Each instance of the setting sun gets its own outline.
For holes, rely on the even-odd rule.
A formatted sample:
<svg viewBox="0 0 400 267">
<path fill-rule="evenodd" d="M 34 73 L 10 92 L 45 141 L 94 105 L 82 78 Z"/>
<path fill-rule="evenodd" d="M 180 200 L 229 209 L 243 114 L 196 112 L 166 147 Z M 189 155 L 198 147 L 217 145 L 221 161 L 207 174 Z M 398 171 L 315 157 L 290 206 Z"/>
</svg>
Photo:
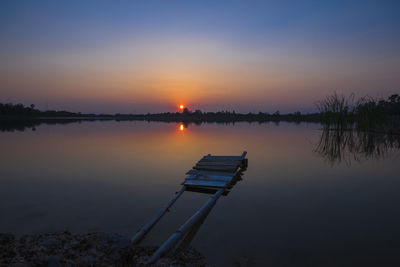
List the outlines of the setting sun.
<svg viewBox="0 0 400 267">
<path fill-rule="evenodd" d="M 182 123 L 179 128 L 180 131 L 184 131 L 184 125 Z"/>
<path fill-rule="evenodd" d="M 180 104 L 182 105 L 179 105 L 179 107 L 182 111 L 184 109 L 184 105 Z"/>
</svg>

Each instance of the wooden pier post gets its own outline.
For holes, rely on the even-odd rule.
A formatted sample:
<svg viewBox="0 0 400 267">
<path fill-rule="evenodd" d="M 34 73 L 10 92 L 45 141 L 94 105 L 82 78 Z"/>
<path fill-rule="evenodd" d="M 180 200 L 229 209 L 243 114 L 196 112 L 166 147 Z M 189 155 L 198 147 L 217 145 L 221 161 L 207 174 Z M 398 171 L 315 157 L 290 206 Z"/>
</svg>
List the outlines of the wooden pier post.
<svg viewBox="0 0 400 267">
<path fill-rule="evenodd" d="M 159 258 L 172 249 L 187 232 L 206 215 L 209 213 L 216 202 L 226 189 L 221 187 L 207 202 L 204 206 L 191 217 L 165 242 L 159 248 L 152 256 L 147 263 L 148 264 L 155 263 Z"/>
<path fill-rule="evenodd" d="M 150 221 L 137 232 L 131 239 L 131 243 L 134 244 L 138 244 L 145 236 L 154 226 L 165 214 L 165 213 L 169 211 L 169 209 L 183 193 L 186 189 L 186 186 L 182 186 L 181 190 L 177 192 L 176 193 L 175 197 L 170 201 L 166 207 L 162 210 Z"/>
</svg>

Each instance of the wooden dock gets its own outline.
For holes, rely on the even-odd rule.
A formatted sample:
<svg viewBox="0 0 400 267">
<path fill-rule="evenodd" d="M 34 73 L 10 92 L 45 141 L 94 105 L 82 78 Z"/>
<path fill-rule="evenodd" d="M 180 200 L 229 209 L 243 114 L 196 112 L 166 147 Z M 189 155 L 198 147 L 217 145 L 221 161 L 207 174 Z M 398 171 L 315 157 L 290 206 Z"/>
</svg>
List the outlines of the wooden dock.
<svg viewBox="0 0 400 267">
<path fill-rule="evenodd" d="M 233 183 L 234 179 L 238 174 L 238 169 L 243 169 L 247 167 L 247 160 L 245 157 L 248 152 L 243 152 L 242 156 L 213 156 L 209 155 L 205 156 L 190 170 L 185 174 L 187 175 L 183 185 L 190 187 L 199 187 L 220 188 L 224 188 L 228 189 Z"/>
<path fill-rule="evenodd" d="M 182 184 L 181 190 L 177 192 L 172 200 L 150 221 L 139 230 L 131 239 L 131 243 L 138 244 L 171 207 L 182 194 L 186 191 L 193 191 L 201 193 L 210 193 L 214 195 L 204 204 L 202 208 L 191 217 L 166 241 L 161 245 L 157 251 L 153 254 L 148 263 L 154 263 L 162 256 L 175 248 L 179 247 L 179 242 L 183 239 L 191 239 L 194 237 L 186 238 L 183 237 L 193 235 L 193 232 L 197 232 L 196 226 L 205 219 L 220 196 L 228 194 L 229 190 L 241 179 L 242 172 L 247 168 L 248 161 L 245 157 L 248 152 L 243 152 L 241 156 L 213 156 L 209 154 L 200 159 L 193 168 L 186 173 L 186 177 Z"/>
</svg>

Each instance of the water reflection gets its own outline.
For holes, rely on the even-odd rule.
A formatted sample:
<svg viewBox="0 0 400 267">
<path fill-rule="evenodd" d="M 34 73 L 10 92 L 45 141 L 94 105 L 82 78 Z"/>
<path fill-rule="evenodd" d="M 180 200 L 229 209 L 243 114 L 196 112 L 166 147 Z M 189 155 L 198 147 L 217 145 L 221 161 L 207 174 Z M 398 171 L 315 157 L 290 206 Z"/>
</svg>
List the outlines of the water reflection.
<svg viewBox="0 0 400 267">
<path fill-rule="evenodd" d="M 179 132 L 184 132 L 189 126 L 189 124 L 187 123 L 180 123 L 179 122 L 178 127 Z"/>
<path fill-rule="evenodd" d="M 20 131 L 22 132 L 27 130 L 31 130 L 35 131 L 37 127 L 43 124 L 54 125 L 58 125 L 62 124 L 62 125 L 74 123 L 80 123 L 86 121 L 114 121 L 119 122 L 119 120 L 110 119 L 104 118 L 106 119 L 78 119 L 74 118 L 66 119 L 59 119 L 56 118 L 52 119 L 48 119 L 26 120 L 22 119 L 18 120 L 0 120 L 0 132 L 9 132 Z M 179 132 L 184 132 L 188 128 L 190 123 L 182 122 L 178 124 L 178 128 Z M 201 123 L 193 123 L 196 125 L 201 125 Z M 165 122 L 168 123 L 177 123 L 175 122 Z"/>
<path fill-rule="evenodd" d="M 354 161 L 358 162 L 369 159 L 379 159 L 391 156 L 397 156 L 400 149 L 400 136 L 381 133 L 376 133 L 357 130 L 351 127 L 331 127 L 325 125 L 322 131 L 321 137 L 315 149 L 315 152 L 332 164 L 339 164 L 343 162 L 349 165 Z"/>
<path fill-rule="evenodd" d="M 28 120 L 20 119 L 18 120 L 0 120 L 0 132 L 6 132 L 23 131 L 31 129 L 29 130 L 35 131 L 37 126 L 38 127 L 42 124 L 58 125 L 62 124 L 63 125 L 73 123 L 81 122 L 83 120 L 75 119 L 60 119 Z"/>
<path fill-rule="evenodd" d="M 68 230 L 80 233 L 98 231 L 115 232 L 130 236 L 155 214 L 182 181 L 184 173 L 203 153 L 222 154 L 233 154 L 245 149 L 251 154 L 251 167 L 247 171 L 243 182 L 234 187 L 226 198 L 221 198 L 196 234 L 188 235 L 183 247 L 194 237 L 190 244 L 207 257 L 207 261 L 216 266 L 232 266 L 249 258 L 258 266 L 380 266 L 400 266 L 400 255 L 396 241 L 400 239 L 400 215 L 398 207 L 400 200 L 399 158 L 372 159 L 349 167 L 344 164 L 329 165 L 313 152 L 319 142 L 327 150 L 335 144 L 343 144 L 349 134 L 346 130 L 323 132 L 321 124 L 293 123 L 281 122 L 278 127 L 273 123 L 213 123 L 191 124 L 180 133 L 180 122 L 167 123 L 140 121 L 84 121 L 79 124 L 41 124 L 34 133 L 28 128 L 22 133 L 0 133 L 0 231 L 20 235 Z M 205 194 L 188 192 L 186 196 L 150 235 L 145 245 L 160 245 L 210 197 Z M 395 137 L 382 137 L 377 134 L 371 138 L 375 145 L 393 140 L 393 151 L 400 151 Z M 365 139 L 364 144 L 368 144 L 368 138 L 353 131 L 352 138 Z M 336 138 L 342 142 L 323 143 Z"/>
</svg>

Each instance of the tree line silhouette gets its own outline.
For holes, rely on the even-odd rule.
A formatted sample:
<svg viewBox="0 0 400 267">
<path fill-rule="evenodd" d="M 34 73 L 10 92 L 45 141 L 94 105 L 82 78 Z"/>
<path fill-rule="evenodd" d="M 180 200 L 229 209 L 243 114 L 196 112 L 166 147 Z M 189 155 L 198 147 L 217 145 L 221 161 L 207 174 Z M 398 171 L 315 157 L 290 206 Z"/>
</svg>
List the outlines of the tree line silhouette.
<svg viewBox="0 0 400 267">
<path fill-rule="evenodd" d="M 29 106 L 25 106 L 22 104 L 16 104 L 8 103 L 4 104 L 0 103 L 0 116 L 7 117 L 5 116 L 10 116 L 11 119 L 21 117 L 21 118 L 46 117 L 62 117 L 81 116 L 81 114 L 80 113 L 76 113 L 65 111 L 55 111 L 51 110 L 47 111 L 41 111 L 37 109 L 35 109 L 35 105 L 33 103 Z"/>
<path fill-rule="evenodd" d="M 25 106 L 22 104 L 0 103 L 0 122 L 3 126 L 13 124 L 25 122 L 33 120 L 38 121 L 43 121 L 56 120 L 60 122 L 63 120 L 72 120 L 76 121 L 85 120 L 115 120 L 119 121 L 128 120 L 156 121 L 173 122 L 194 123 L 213 122 L 222 123 L 247 122 L 257 122 L 261 123 L 270 121 L 277 122 L 281 121 L 296 122 L 319 122 L 332 128 L 342 128 L 353 127 L 371 131 L 400 133 L 400 96 L 396 94 L 390 96 L 386 99 L 363 98 L 355 102 L 353 94 L 348 97 L 334 93 L 317 103 L 318 112 L 303 114 L 300 111 L 292 113 L 282 114 L 278 111 L 271 113 L 265 112 L 251 113 L 237 113 L 233 111 L 203 112 L 200 110 L 191 111 L 186 108 L 181 112 L 152 113 L 142 114 L 87 114 L 78 112 L 60 111 L 49 110 L 45 111 L 41 111 L 35 108 L 35 105 Z"/>
<path fill-rule="evenodd" d="M 35 105 L 25 106 L 22 104 L 14 104 L 10 103 L 4 104 L 0 103 L 0 117 L 4 118 L 13 119 L 58 118 L 93 118 L 106 119 L 110 118 L 121 120 L 128 120 L 133 119 L 138 120 L 171 121 L 183 122 L 208 121 L 222 122 L 241 121 L 272 121 L 276 120 L 299 121 L 309 120 L 314 121 L 318 120 L 316 113 L 312 114 L 302 114 L 299 111 L 294 113 L 282 114 L 278 111 L 271 114 L 267 112 L 251 113 L 252 112 L 244 114 L 233 111 L 203 112 L 200 110 L 191 111 L 186 108 L 181 112 L 150 113 L 144 114 L 123 114 L 119 113 L 113 114 L 93 114 L 77 113 L 66 111 L 56 111 L 50 110 L 46 111 L 42 111 L 35 109 Z"/>
</svg>

